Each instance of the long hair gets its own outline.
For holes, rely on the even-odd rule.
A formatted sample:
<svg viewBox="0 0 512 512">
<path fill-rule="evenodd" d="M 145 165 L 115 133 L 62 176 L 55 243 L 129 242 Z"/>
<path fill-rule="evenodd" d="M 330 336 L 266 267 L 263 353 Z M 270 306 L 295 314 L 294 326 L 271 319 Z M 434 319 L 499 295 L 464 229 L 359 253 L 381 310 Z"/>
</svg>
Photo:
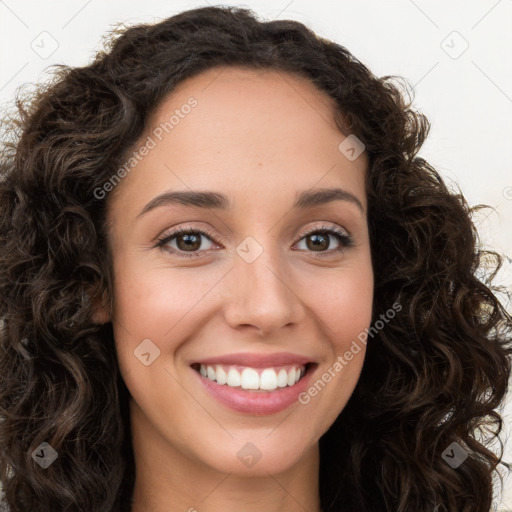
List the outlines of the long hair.
<svg viewBox="0 0 512 512">
<path fill-rule="evenodd" d="M 503 402 L 511 369 L 512 322 L 491 282 L 502 262 L 498 253 L 481 249 L 471 209 L 462 194 L 449 189 L 435 169 L 417 154 L 430 129 L 428 118 L 414 110 L 405 83 L 397 76 L 376 77 L 343 46 L 318 36 L 300 22 L 285 20 L 262 22 L 248 8 L 208 7 L 186 11 L 156 23 L 114 29 L 89 65 L 82 67 L 56 66 L 53 78 L 24 100 L 18 97 L 16 114 L 3 122 L 5 137 L 0 156 L 0 475 L 3 486 L 3 504 L 12 512 L 43 511 L 121 512 L 129 509 L 135 473 L 128 409 L 129 393 L 120 375 L 111 326 L 92 323 L 93 299 L 106 292 L 109 309 L 112 305 L 112 262 L 105 223 L 107 198 L 96 193 L 116 171 L 143 132 L 147 118 L 180 82 L 214 66 L 229 65 L 282 71 L 304 77 L 336 101 L 339 132 L 355 135 L 364 145 L 369 160 L 367 186 L 370 241 L 375 280 L 373 311 L 374 322 L 398 300 L 403 310 L 368 340 L 364 369 L 349 402 L 320 441 L 320 492 L 323 511 L 394 512 L 488 512 L 491 506 L 494 474 L 502 456 L 491 449 L 503 425 L 496 408 Z M 457 468 L 446 461 L 449 447 L 468 456 Z M 41 456 L 55 458 L 46 468 L 37 463 Z"/>
</svg>

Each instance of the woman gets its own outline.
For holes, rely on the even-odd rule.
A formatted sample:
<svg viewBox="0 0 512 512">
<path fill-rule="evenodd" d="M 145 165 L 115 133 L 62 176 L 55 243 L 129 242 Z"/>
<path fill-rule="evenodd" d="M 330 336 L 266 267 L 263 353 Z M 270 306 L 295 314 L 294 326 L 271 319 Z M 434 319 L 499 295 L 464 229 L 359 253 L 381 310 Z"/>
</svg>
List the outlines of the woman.
<svg viewBox="0 0 512 512">
<path fill-rule="evenodd" d="M 489 286 L 475 275 L 499 256 L 479 250 L 470 209 L 462 195 L 450 192 L 436 171 L 417 154 L 429 131 L 428 119 L 411 109 L 391 77 L 377 78 L 343 47 L 321 38 L 295 21 L 260 22 L 245 9 L 209 7 L 187 11 L 154 25 L 141 25 L 114 33 L 110 46 L 84 68 L 62 68 L 13 122 L 20 138 L 3 148 L 0 191 L 2 259 L 0 278 L 2 328 L 0 445 L 4 504 L 12 511 L 219 511 L 223 510 L 481 512 L 491 509 L 492 478 L 501 457 L 487 446 L 500 432 L 501 418 L 495 410 L 503 401 L 510 372 L 512 320 Z"/>
</svg>

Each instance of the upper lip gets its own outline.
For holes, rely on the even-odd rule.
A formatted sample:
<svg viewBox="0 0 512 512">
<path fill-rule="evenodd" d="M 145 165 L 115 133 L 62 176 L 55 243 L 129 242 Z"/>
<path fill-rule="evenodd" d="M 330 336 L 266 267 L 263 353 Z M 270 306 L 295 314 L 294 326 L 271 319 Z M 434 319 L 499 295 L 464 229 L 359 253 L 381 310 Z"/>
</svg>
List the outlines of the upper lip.
<svg viewBox="0 0 512 512">
<path fill-rule="evenodd" d="M 248 353 L 233 353 L 194 361 L 192 364 L 203 364 L 207 365 L 222 364 L 228 364 L 244 366 L 256 368 L 262 368 L 275 366 L 292 364 L 303 365 L 314 362 L 310 357 L 308 357 L 288 352 L 279 352 L 270 354 Z"/>
</svg>

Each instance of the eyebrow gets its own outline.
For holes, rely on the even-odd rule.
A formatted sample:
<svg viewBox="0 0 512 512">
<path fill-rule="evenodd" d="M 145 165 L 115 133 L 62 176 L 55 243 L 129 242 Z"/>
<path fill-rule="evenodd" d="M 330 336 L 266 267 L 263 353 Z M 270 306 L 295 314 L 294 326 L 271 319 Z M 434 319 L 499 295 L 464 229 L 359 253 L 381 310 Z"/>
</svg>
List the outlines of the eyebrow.
<svg viewBox="0 0 512 512">
<path fill-rule="evenodd" d="M 223 210 L 231 210 L 233 205 L 226 195 L 219 193 L 207 191 L 170 191 L 162 194 L 152 199 L 141 211 L 137 216 L 137 218 L 154 209 L 160 207 L 175 204 L 180 204 L 191 207 L 199 208 Z M 364 207 L 358 198 L 348 191 L 338 188 L 318 188 L 316 189 L 304 191 L 297 195 L 292 208 L 297 209 L 306 209 L 321 205 L 337 200 L 345 201 L 356 205 L 364 215 Z"/>
</svg>

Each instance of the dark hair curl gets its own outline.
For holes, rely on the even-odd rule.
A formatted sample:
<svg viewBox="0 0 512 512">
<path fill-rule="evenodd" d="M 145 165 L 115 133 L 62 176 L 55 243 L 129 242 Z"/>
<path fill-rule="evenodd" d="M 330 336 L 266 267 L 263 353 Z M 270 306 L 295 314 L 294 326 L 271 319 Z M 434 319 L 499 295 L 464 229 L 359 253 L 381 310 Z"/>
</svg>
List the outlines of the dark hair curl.
<svg viewBox="0 0 512 512">
<path fill-rule="evenodd" d="M 17 99 L 18 114 L 3 121 L 5 137 L 0 161 L 0 316 L 2 320 L 0 362 L 0 463 L 4 505 L 11 511 L 128 511 L 134 482 L 134 466 L 128 408 L 129 393 L 119 373 L 111 322 L 100 326 L 92 322 L 93 299 L 106 294 L 109 309 L 112 305 L 112 261 L 105 222 L 107 200 L 98 199 L 93 192 L 111 177 L 142 133 L 149 115 L 178 83 L 209 68 L 226 65 L 278 70 L 305 77 L 337 102 L 339 130 L 363 141 L 369 160 L 367 185 L 370 240 L 375 278 L 373 320 L 398 299 L 404 309 L 369 342 L 361 378 L 343 412 L 320 440 L 320 489 L 323 511 L 486 512 L 491 508 L 494 473 L 501 458 L 488 447 L 501 431 L 503 421 L 496 409 L 503 402 L 510 373 L 512 319 L 490 287 L 502 260 L 497 253 L 480 249 L 471 209 L 462 194 L 450 191 L 436 170 L 417 154 L 429 131 L 429 121 L 405 100 L 399 76 L 376 77 L 343 46 L 317 36 L 301 23 L 289 20 L 261 22 L 248 8 L 208 7 L 185 11 L 161 22 L 116 29 L 88 67 L 57 66 L 52 80 L 38 87 L 29 100 Z M 470 453 L 468 459 L 455 470 L 444 461 L 441 454 L 455 440 Z M 58 452 L 58 458 L 43 471 L 30 455 L 44 441 Z M 476 277 L 481 268 L 495 268 L 488 279 Z"/>
</svg>

